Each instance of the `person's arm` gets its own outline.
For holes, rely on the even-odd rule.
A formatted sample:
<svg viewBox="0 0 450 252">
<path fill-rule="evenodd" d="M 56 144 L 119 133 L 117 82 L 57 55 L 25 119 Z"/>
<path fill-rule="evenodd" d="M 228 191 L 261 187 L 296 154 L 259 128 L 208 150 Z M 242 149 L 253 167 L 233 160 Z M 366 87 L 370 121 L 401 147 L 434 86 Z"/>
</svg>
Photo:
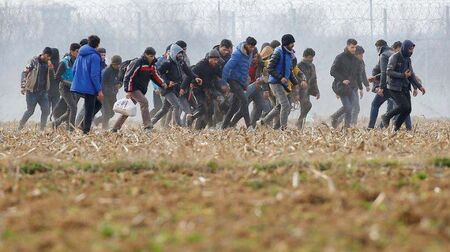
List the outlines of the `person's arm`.
<svg viewBox="0 0 450 252">
<path fill-rule="evenodd" d="M 268 71 L 269 75 L 270 75 L 277 79 L 278 80 L 280 80 L 285 77 L 281 74 L 277 72 L 276 67 L 278 63 L 281 58 L 281 54 L 279 50 L 276 50 L 272 55 L 270 61 L 269 60 Z"/>
<path fill-rule="evenodd" d="M 385 89 L 387 86 L 387 73 L 389 65 L 390 57 L 389 59 L 386 55 L 382 54 L 380 58 L 380 82 L 379 87 L 383 89 Z"/>
<path fill-rule="evenodd" d="M 238 62 L 237 58 L 232 56 L 228 62 L 225 65 L 223 69 L 222 78 L 225 82 L 228 82 L 228 78 L 230 77 L 231 71 L 237 64 Z"/>
<path fill-rule="evenodd" d="M 311 69 L 311 77 L 308 84 L 309 84 L 309 91 L 311 95 L 316 96 L 320 94 L 320 92 L 318 88 L 317 82 L 317 78 L 315 66 L 316 65 L 312 64 Z"/>
<path fill-rule="evenodd" d="M 422 89 L 422 85 L 421 84 L 417 79 L 413 69 L 412 65 L 411 63 L 409 68 L 412 74 L 410 75 L 412 76 L 407 79 L 411 82 L 411 83 L 414 89 L 418 89 L 420 90 Z"/>
<path fill-rule="evenodd" d="M 364 85 L 368 90 L 370 86 L 370 85 L 368 80 L 366 71 L 365 66 L 366 65 L 362 64 L 361 73 L 361 78 Z"/>
<path fill-rule="evenodd" d="M 93 56 L 92 59 L 90 70 L 90 75 L 91 81 L 94 85 L 94 87 L 96 94 L 98 93 L 102 90 L 101 79 L 101 60 L 100 56 Z"/>
<path fill-rule="evenodd" d="M 170 82 L 167 77 L 167 73 L 170 66 L 170 62 L 168 61 L 166 61 L 161 64 L 157 70 L 158 70 L 158 72 L 166 84 L 169 85 L 169 81 Z"/>
<path fill-rule="evenodd" d="M 135 59 L 137 60 L 133 60 L 128 66 L 125 73 L 124 78 L 123 84 L 124 86 L 124 91 L 128 93 L 133 91 L 133 87 L 131 86 L 130 85 L 130 81 L 131 82 L 135 75 L 139 70 L 141 66 L 138 64 L 139 60 L 140 59 Z"/>
<path fill-rule="evenodd" d="M 346 77 L 342 75 L 341 70 L 341 64 L 340 56 L 337 56 L 334 61 L 330 70 L 330 75 L 334 77 L 334 78 L 340 82 L 342 82 L 347 79 Z"/>
<path fill-rule="evenodd" d="M 194 75 L 187 75 L 186 78 L 183 79 L 183 81 L 181 85 L 181 89 L 185 90 L 189 88 L 190 84 L 194 79 Z M 199 64 L 201 64 L 200 62 L 198 63 L 192 67 L 192 72 L 197 75 L 198 75 L 200 71 L 200 67 Z"/>
<path fill-rule="evenodd" d="M 56 81 L 61 82 L 62 80 L 62 76 L 64 73 L 66 69 L 65 64 L 62 60 L 59 64 L 59 65 L 56 72 L 55 79 Z"/>
<path fill-rule="evenodd" d="M 389 76 L 395 78 L 406 78 L 405 74 L 400 72 L 396 72 L 395 70 L 395 66 L 397 65 L 398 58 L 398 54 L 393 54 L 389 59 L 386 72 L 387 76 Z"/>
<path fill-rule="evenodd" d="M 163 79 L 159 76 L 158 71 L 157 71 L 155 66 L 154 65 L 150 67 L 151 75 L 151 79 L 153 83 L 157 84 L 159 88 L 165 89 L 166 88 L 166 84 L 165 84 Z"/>
</svg>

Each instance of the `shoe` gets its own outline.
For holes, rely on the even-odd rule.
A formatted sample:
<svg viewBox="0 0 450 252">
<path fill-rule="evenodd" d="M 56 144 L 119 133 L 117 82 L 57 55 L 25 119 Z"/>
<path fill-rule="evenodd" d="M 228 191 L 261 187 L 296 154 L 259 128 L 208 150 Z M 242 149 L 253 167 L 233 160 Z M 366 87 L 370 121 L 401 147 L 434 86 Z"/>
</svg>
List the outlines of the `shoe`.
<svg viewBox="0 0 450 252">
<path fill-rule="evenodd" d="M 193 123 L 194 119 L 193 115 L 191 114 L 187 114 L 186 117 L 186 121 L 187 127 L 191 127 Z"/>
<path fill-rule="evenodd" d="M 331 124 L 332 128 L 336 129 L 339 125 L 338 119 L 334 118 L 336 117 L 331 117 Z"/>
<path fill-rule="evenodd" d="M 383 124 L 383 128 L 388 128 L 390 123 L 390 121 L 385 114 L 381 116 L 382 124 Z"/>
</svg>

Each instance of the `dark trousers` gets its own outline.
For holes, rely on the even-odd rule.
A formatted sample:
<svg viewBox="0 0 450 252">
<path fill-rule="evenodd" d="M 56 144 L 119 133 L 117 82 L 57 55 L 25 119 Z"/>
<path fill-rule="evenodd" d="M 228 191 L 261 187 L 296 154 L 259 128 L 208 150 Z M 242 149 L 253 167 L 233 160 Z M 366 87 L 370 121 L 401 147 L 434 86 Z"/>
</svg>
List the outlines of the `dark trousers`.
<svg viewBox="0 0 450 252">
<path fill-rule="evenodd" d="M 397 91 L 390 90 L 390 92 L 391 96 L 396 104 L 396 106 L 391 110 L 385 114 L 386 119 L 392 119 L 393 117 L 398 115 L 397 119 L 395 120 L 394 129 L 395 131 L 399 130 L 401 126 L 410 115 L 412 109 L 411 104 L 411 98 L 409 90 Z"/>
<path fill-rule="evenodd" d="M 299 118 L 297 124 L 298 128 L 303 128 L 304 122 L 306 119 L 307 115 L 311 109 L 312 108 L 312 104 L 310 100 L 310 96 L 308 90 L 306 89 L 301 89 L 300 92 L 300 108 L 301 110 Z"/>
<path fill-rule="evenodd" d="M 263 109 L 265 105 L 264 102 L 263 91 L 260 87 L 256 87 L 256 84 L 252 83 L 254 84 L 249 85 L 249 87 L 247 90 L 246 94 L 248 98 L 248 103 L 249 103 L 253 102 L 253 106 L 252 111 L 250 114 L 250 119 L 251 123 L 250 123 L 253 128 L 256 128 L 256 124 L 257 122 L 260 118 L 262 114 Z M 229 126 L 234 127 L 243 116 L 243 115 L 240 111 L 234 115 Z M 248 91 L 253 90 L 250 92 Z"/>
<path fill-rule="evenodd" d="M 83 131 L 84 134 L 88 134 L 90 132 L 92 123 L 95 115 L 99 112 L 102 106 L 101 102 L 99 101 L 95 95 L 88 94 L 84 94 L 84 112 L 85 110 L 84 118 L 81 123 Z"/>
<path fill-rule="evenodd" d="M 55 125 L 57 128 L 62 122 L 66 122 L 69 130 L 73 130 L 75 127 L 75 121 L 77 110 L 77 105 L 79 100 L 79 96 L 77 94 L 70 92 L 70 86 L 61 82 L 60 85 L 60 93 L 62 98 L 59 102 L 54 111 Z M 58 117 L 56 117 L 55 112 L 58 112 L 59 115 L 59 110 L 63 107 L 67 107 L 64 113 Z M 65 103 L 65 106 L 61 105 Z"/>
<path fill-rule="evenodd" d="M 27 91 L 26 94 L 27 109 L 23 115 L 22 119 L 20 120 L 19 129 L 22 129 L 31 116 L 33 115 L 37 104 L 39 104 L 41 111 L 40 130 L 44 130 L 46 126 L 47 120 L 50 113 L 50 108 L 47 91 L 43 91 L 33 92 Z"/>
<path fill-rule="evenodd" d="M 237 81 L 233 80 L 230 80 L 229 83 L 231 92 L 233 93 L 233 99 L 230 107 L 225 117 L 222 127 L 222 129 L 226 129 L 226 128 L 230 127 L 230 123 L 233 116 L 237 113 L 241 113 L 247 127 L 250 127 L 251 123 L 248 107 L 248 100 L 246 95 L 245 95 L 243 86 Z"/>
<path fill-rule="evenodd" d="M 199 130 L 205 128 L 207 124 L 208 125 L 212 125 L 214 106 L 214 104 L 211 98 L 207 93 L 208 92 L 204 90 L 199 88 L 194 88 L 192 91 L 194 102 L 195 100 L 195 108 L 193 114 L 193 120 L 197 119 L 195 126 L 195 129 Z"/>
<path fill-rule="evenodd" d="M 344 124 L 346 128 L 349 128 L 351 125 L 354 106 L 355 99 L 358 99 L 357 94 L 357 92 L 351 92 L 350 94 L 344 95 L 341 96 L 340 99 L 343 106 L 336 112 L 332 115 L 332 119 L 335 120 L 339 120 L 340 116 L 344 115 Z"/>
<path fill-rule="evenodd" d="M 163 103 L 161 97 L 162 96 L 154 91 L 152 92 L 153 98 L 153 108 L 150 112 L 150 116 L 151 118 L 155 116 L 158 111 L 162 108 Z"/>
</svg>

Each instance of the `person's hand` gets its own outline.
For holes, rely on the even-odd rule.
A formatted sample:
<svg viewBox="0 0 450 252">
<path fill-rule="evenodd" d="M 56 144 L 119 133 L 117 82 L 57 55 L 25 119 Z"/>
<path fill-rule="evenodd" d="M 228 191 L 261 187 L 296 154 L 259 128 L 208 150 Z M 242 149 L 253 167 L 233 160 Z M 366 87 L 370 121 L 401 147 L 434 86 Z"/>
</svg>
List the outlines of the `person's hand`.
<svg viewBox="0 0 450 252">
<path fill-rule="evenodd" d="M 160 95 L 161 95 L 161 93 L 159 89 L 155 89 L 154 93 L 155 91 L 155 94 Z M 165 84 L 162 86 L 165 88 L 168 86 Z"/>
<path fill-rule="evenodd" d="M 426 92 L 426 91 L 424 87 L 420 87 L 419 89 L 422 93 L 423 96 Z"/>
<path fill-rule="evenodd" d="M 126 92 L 126 97 L 127 99 L 131 99 L 132 95 L 132 92 Z"/>
<path fill-rule="evenodd" d="M 418 91 L 419 90 L 415 89 L 413 91 L 413 95 L 415 98 L 418 94 Z"/>
<path fill-rule="evenodd" d="M 198 85 L 202 85 L 202 79 L 198 78 L 195 78 L 195 80 Z"/>
<path fill-rule="evenodd" d="M 316 100 L 319 100 L 320 98 L 320 93 L 317 93 L 316 98 Z"/>
<path fill-rule="evenodd" d="M 378 95 L 382 97 L 384 96 L 384 93 L 382 92 L 384 92 L 382 88 L 377 88 L 377 92 L 376 90 L 377 94 Z"/>
<path fill-rule="evenodd" d="M 410 78 L 412 75 L 411 69 L 410 71 L 409 69 L 404 72 L 406 73 L 404 73 L 406 78 Z"/>
<path fill-rule="evenodd" d="M 48 61 L 48 68 L 50 69 L 54 69 L 54 67 L 52 63 L 50 62 L 52 61 Z"/>
<path fill-rule="evenodd" d="M 306 81 L 302 81 L 300 84 L 300 87 L 303 89 L 307 89 L 308 87 L 308 85 Z"/>
<path fill-rule="evenodd" d="M 104 95 L 102 91 L 103 90 L 100 90 L 97 96 L 97 98 L 102 104 L 104 100 Z"/>
<path fill-rule="evenodd" d="M 369 83 L 370 82 L 374 82 L 376 78 L 375 76 L 371 76 L 369 77 L 368 78 Z"/>
<path fill-rule="evenodd" d="M 263 92 L 263 96 L 265 99 L 269 98 L 270 94 L 269 91 L 265 91 Z"/>
<path fill-rule="evenodd" d="M 184 89 L 180 89 L 179 96 L 182 96 L 186 94 L 186 91 Z"/>
<path fill-rule="evenodd" d="M 284 85 L 285 84 L 289 81 L 284 77 L 281 79 L 281 81 Z"/>
<path fill-rule="evenodd" d="M 362 89 L 359 91 L 360 95 L 360 99 L 362 99 L 364 95 L 364 91 Z"/>
<path fill-rule="evenodd" d="M 348 85 L 350 84 L 350 81 L 349 80 L 345 80 L 344 79 L 343 84 Z"/>
<path fill-rule="evenodd" d="M 366 88 L 367 93 L 368 92 L 370 92 L 370 87 L 368 85 Z"/>
<path fill-rule="evenodd" d="M 25 88 L 21 88 L 21 94 L 24 95 L 26 94 L 26 89 Z"/>
<path fill-rule="evenodd" d="M 175 82 L 171 81 L 170 80 L 168 87 L 170 88 L 175 86 L 177 84 Z"/>
</svg>

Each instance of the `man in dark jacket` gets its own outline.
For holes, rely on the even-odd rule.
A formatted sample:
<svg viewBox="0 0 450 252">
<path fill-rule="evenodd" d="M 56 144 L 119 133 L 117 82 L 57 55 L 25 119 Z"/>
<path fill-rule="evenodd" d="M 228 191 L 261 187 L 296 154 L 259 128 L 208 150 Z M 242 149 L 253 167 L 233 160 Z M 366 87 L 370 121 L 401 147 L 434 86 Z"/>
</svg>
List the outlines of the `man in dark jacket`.
<svg viewBox="0 0 450 252">
<path fill-rule="evenodd" d="M 197 119 L 196 125 L 195 129 L 202 129 L 208 124 L 212 124 L 213 106 L 213 101 L 218 95 L 218 91 L 214 84 L 221 78 L 220 57 L 220 53 L 216 50 L 213 49 L 207 56 L 195 65 L 192 69 L 193 73 L 202 80 L 200 86 L 192 77 L 184 79 L 181 89 L 186 91 L 191 88 L 192 96 L 196 105 L 193 115 L 187 119 L 188 128 L 192 125 L 193 121 Z"/>
<path fill-rule="evenodd" d="M 169 61 L 163 63 L 158 70 L 167 86 L 167 89 L 162 90 L 162 94 L 165 98 L 162 109 L 151 119 L 153 125 L 157 123 L 164 115 L 166 115 L 170 108 L 173 107 L 174 111 L 175 120 L 178 126 L 182 126 L 180 117 L 181 113 L 181 105 L 178 96 L 185 94 L 185 90 L 180 89 L 180 86 L 183 81 L 183 74 L 185 74 L 187 78 L 193 78 L 199 84 L 203 81 L 197 77 L 187 65 L 184 59 L 184 52 L 182 48 L 176 44 L 172 44 L 170 51 Z"/>
<path fill-rule="evenodd" d="M 50 60 L 51 59 L 52 51 L 50 47 L 46 47 L 40 55 L 33 58 L 25 68 L 26 69 L 22 72 L 21 85 L 21 91 L 22 95 L 26 95 L 27 108 L 19 124 L 19 130 L 22 130 L 28 120 L 34 113 L 37 103 L 41 108 L 41 113 L 40 130 L 44 130 L 50 113 L 50 108 L 48 94 L 51 79 L 54 78 L 54 68 Z"/>
<path fill-rule="evenodd" d="M 54 78 L 50 78 L 50 87 L 48 91 L 49 101 L 50 107 L 50 111 L 53 111 L 58 103 L 60 99 L 59 88 L 59 81 Z M 59 50 L 56 48 L 52 48 L 51 64 L 55 67 L 59 66 L 60 58 Z"/>
<path fill-rule="evenodd" d="M 59 84 L 59 91 L 62 98 L 53 112 L 54 116 L 61 113 L 55 111 L 65 111 L 58 117 L 56 117 L 53 123 L 53 128 L 57 128 L 62 122 L 67 122 L 67 129 L 71 131 L 75 129 L 75 121 L 77 110 L 77 104 L 80 96 L 73 94 L 70 90 L 73 79 L 73 66 L 78 55 L 80 47 L 79 43 L 74 43 L 70 45 L 69 52 L 62 60 L 59 64 L 56 74 L 56 79 Z"/>
<path fill-rule="evenodd" d="M 335 59 L 331 68 L 330 73 L 335 79 L 333 85 L 333 90 L 339 97 L 342 103 L 343 107 L 331 116 L 333 129 L 338 127 L 338 120 L 341 115 L 345 113 L 345 127 L 349 128 L 352 120 L 353 104 L 358 98 L 357 89 L 362 90 L 361 69 L 361 63 L 355 55 L 357 46 L 357 41 L 354 39 L 348 39 L 346 48 L 343 53 L 339 54 Z"/>
<path fill-rule="evenodd" d="M 240 43 L 232 54 L 230 60 L 225 64 L 222 75 L 222 79 L 229 84 L 233 97 L 232 103 L 224 119 L 222 129 L 228 128 L 232 118 L 236 112 L 240 112 L 244 118 L 247 128 L 251 127 L 250 117 L 248 107 L 248 101 L 244 91 L 248 83 L 248 72 L 253 56 L 254 51 L 257 41 L 252 37 L 248 37 L 244 42 Z"/>
<path fill-rule="evenodd" d="M 280 127 L 281 131 L 287 129 L 288 119 L 291 109 L 291 105 L 286 92 L 290 92 L 288 85 L 289 80 L 294 86 L 298 84 L 298 80 L 292 71 L 296 65 L 294 64 L 295 57 L 295 53 L 293 49 L 295 44 L 295 38 L 290 34 L 285 34 L 282 38 L 281 46 L 276 48 L 273 54 L 272 54 L 268 68 L 270 89 L 275 96 L 276 103 L 273 109 L 259 122 L 263 125 L 265 125 L 274 118 L 278 118 L 279 114 Z M 306 87 L 306 80 L 302 80 L 302 86 Z"/>
<path fill-rule="evenodd" d="M 88 134 L 91 129 L 92 122 L 96 113 L 101 109 L 101 103 L 104 97 L 103 95 L 101 83 L 101 57 L 96 50 L 100 43 L 100 37 L 93 35 L 88 37 L 88 44 L 82 47 L 76 60 L 73 68 L 74 78 L 71 87 L 71 91 L 84 97 L 84 107 L 85 113 L 82 125 L 83 133 Z"/>
<path fill-rule="evenodd" d="M 307 83 L 308 84 L 306 88 L 300 88 L 300 101 L 301 111 L 300 116 L 297 122 L 297 128 L 302 129 L 304 125 L 304 122 L 308 114 L 312 107 L 312 104 L 310 100 L 310 96 L 315 96 L 317 100 L 320 98 L 320 94 L 317 83 L 317 78 L 315 66 L 313 62 L 315 55 L 315 51 L 311 48 L 307 48 L 303 53 L 303 59 L 298 65 L 301 71 L 305 75 Z"/>
<path fill-rule="evenodd" d="M 141 58 L 132 61 L 128 67 L 124 79 L 124 88 L 126 93 L 126 97 L 133 100 L 134 104 L 139 103 L 143 122 L 145 130 L 152 130 L 152 125 L 149 110 L 149 104 L 147 99 L 145 96 L 148 90 L 149 81 L 151 80 L 155 83 L 162 89 L 166 89 L 166 86 L 156 70 L 155 64 L 157 60 L 155 59 L 156 51 L 151 47 L 145 48 L 145 50 Z M 113 127 L 113 132 L 117 132 L 122 126 L 128 117 L 128 116 L 122 114 Z"/>
<path fill-rule="evenodd" d="M 388 128 L 390 120 L 395 116 L 399 115 L 395 122 L 394 129 L 395 131 L 399 130 L 401 126 L 405 121 L 411 112 L 411 98 L 410 93 L 411 89 L 411 85 L 419 90 L 425 95 L 425 89 L 417 79 L 412 67 L 411 58 L 415 48 L 415 44 L 409 40 L 405 40 L 402 44 L 400 52 L 395 53 L 390 57 L 386 72 L 388 77 L 386 88 L 381 85 L 379 93 L 383 95 L 383 91 L 387 88 L 391 96 L 394 100 L 396 104 L 396 107 L 382 116 L 383 125 Z"/>
</svg>

